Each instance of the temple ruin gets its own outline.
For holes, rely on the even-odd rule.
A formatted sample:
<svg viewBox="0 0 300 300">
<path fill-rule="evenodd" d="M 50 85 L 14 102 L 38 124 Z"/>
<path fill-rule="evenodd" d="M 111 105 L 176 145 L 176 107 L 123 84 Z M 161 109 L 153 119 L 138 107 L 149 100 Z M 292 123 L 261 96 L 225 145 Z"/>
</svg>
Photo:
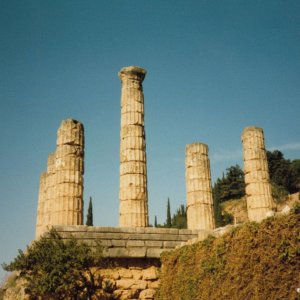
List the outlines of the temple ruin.
<svg viewBox="0 0 300 300">
<path fill-rule="evenodd" d="M 242 134 L 242 138 L 244 161 L 244 168 L 246 191 L 247 209 L 249 221 L 260 221 L 272 213 L 273 203 L 271 187 L 265 146 L 263 129 L 256 127 L 246 127 Z"/>
<path fill-rule="evenodd" d="M 215 229 L 215 221 L 211 182 L 210 164 L 208 156 L 208 146 L 201 143 L 194 143 L 186 146 L 185 160 L 186 174 L 187 219 L 188 229 L 162 228 L 153 228 L 149 227 L 145 129 L 144 124 L 144 97 L 142 83 L 146 74 L 146 70 L 132 66 L 123 68 L 118 74 L 122 84 L 121 101 L 120 166 L 120 183 L 119 202 L 120 206 L 119 227 L 109 227 L 87 226 L 83 225 L 83 184 L 84 162 L 84 132 L 83 125 L 78 121 L 71 119 L 63 120 L 58 130 L 56 151 L 48 156 L 47 171 L 41 174 L 36 223 L 36 240 L 53 226 L 63 238 L 75 237 L 92 245 L 95 239 L 100 240 L 104 249 L 104 256 L 111 259 L 111 265 L 103 271 L 105 280 L 114 282 L 112 293 L 119 299 L 154 299 L 155 292 L 159 285 L 158 271 L 161 265 L 160 258 L 161 253 L 175 248 L 184 244 L 205 239 L 210 234 L 218 236 L 229 230 L 229 226 Z M 256 127 L 246 127 L 242 136 L 244 155 L 244 166 L 248 215 L 250 221 L 260 221 L 269 215 L 273 207 L 264 139 L 263 130 Z"/>
<path fill-rule="evenodd" d="M 119 219 L 119 227 L 148 227 L 149 225 L 146 154 L 146 144 L 144 122 L 144 97 L 142 84 L 146 74 L 146 69 L 134 66 L 130 66 L 121 69 L 118 75 L 122 83 L 121 97 L 120 163 Z M 83 225 L 83 184 L 84 162 L 84 132 L 83 125 L 76 120 L 68 119 L 62 122 L 57 134 L 57 146 L 55 152 L 50 154 L 48 158 L 47 172 L 41 173 L 36 225 L 36 235 L 37 239 L 50 225 Z M 215 226 L 214 212 L 211 182 L 210 165 L 208 155 L 208 146 L 201 143 L 194 143 L 186 146 L 186 157 L 185 162 L 186 168 L 187 220 L 188 228 L 198 230 L 213 230 Z M 263 129 L 255 127 L 248 127 L 243 131 L 242 138 L 244 157 L 244 167 L 248 216 L 250 221 L 259 221 L 272 213 L 273 205 L 264 140 Z"/>
<path fill-rule="evenodd" d="M 120 190 L 119 194 L 120 202 L 120 214 L 119 223 L 120 227 L 144 227 L 148 226 L 148 202 L 147 179 L 146 156 L 146 148 L 144 122 L 144 98 L 142 84 L 147 71 L 138 67 L 125 67 L 118 73 L 122 83 L 121 102 L 121 121 L 120 154 Z"/>
<path fill-rule="evenodd" d="M 186 157 L 185 161 L 186 171 L 186 181 L 187 203 L 187 225 L 188 229 L 194 229 L 211 230 L 215 228 L 213 202 L 211 182 L 210 165 L 208 157 L 208 146 L 200 143 L 194 143 L 186 146 Z"/>
</svg>

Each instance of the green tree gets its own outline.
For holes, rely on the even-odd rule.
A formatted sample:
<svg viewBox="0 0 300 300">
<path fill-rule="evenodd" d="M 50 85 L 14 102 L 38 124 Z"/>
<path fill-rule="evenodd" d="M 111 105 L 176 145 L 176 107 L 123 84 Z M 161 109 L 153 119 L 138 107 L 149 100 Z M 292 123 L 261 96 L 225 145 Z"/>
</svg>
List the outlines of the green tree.
<svg viewBox="0 0 300 300">
<path fill-rule="evenodd" d="M 300 190 L 300 159 L 297 159 L 292 161 L 290 166 L 291 172 L 291 179 L 289 191 L 292 193 L 299 192 Z"/>
<path fill-rule="evenodd" d="M 172 227 L 172 223 L 171 214 L 170 201 L 168 197 L 167 206 L 167 217 L 165 225 L 166 228 L 170 228 Z"/>
<path fill-rule="evenodd" d="M 184 205 L 179 205 L 181 206 L 177 209 L 175 214 L 173 215 L 171 223 L 172 223 L 172 228 L 184 229 L 187 228 L 187 218 L 186 209 Z"/>
<path fill-rule="evenodd" d="M 271 151 L 267 151 L 267 156 L 271 183 L 276 187 L 280 187 L 283 188 L 290 193 L 294 193 L 300 191 L 300 161 L 299 159 L 291 161 L 284 158 L 284 156 L 282 152 L 278 150 Z"/>
<path fill-rule="evenodd" d="M 40 298 L 45 299 L 90 299 L 101 286 L 101 278 L 96 275 L 93 267 L 101 265 L 102 255 L 102 250 L 98 247 L 92 248 L 84 243 L 80 243 L 74 238 L 63 240 L 56 231 L 52 230 L 47 235 L 42 237 L 28 246 L 25 252 L 19 250 L 19 254 L 13 261 L 8 264 L 1 264 L 5 271 L 20 271 L 20 276 L 26 280 L 26 292 L 34 299 Z"/>
<path fill-rule="evenodd" d="M 245 195 L 245 191 L 244 174 L 239 165 L 235 165 L 230 167 L 226 169 L 226 174 L 221 177 L 223 178 L 218 178 L 213 187 L 213 193 L 216 204 L 219 204 L 225 201 L 235 199 L 239 199 Z"/>
<path fill-rule="evenodd" d="M 218 178 L 214 184 L 212 190 L 213 195 L 214 207 L 215 219 L 216 227 L 224 226 L 233 222 L 233 216 L 226 212 L 222 212 L 221 203 L 229 200 L 242 198 L 245 194 L 244 174 L 242 170 L 239 165 L 235 165 L 230 167 L 226 169 L 226 175 L 222 174 L 222 178 Z"/>
<path fill-rule="evenodd" d="M 92 197 L 90 197 L 89 202 L 88 210 L 87 215 L 86 225 L 89 226 L 93 226 L 93 210 L 92 201 Z"/>
<path fill-rule="evenodd" d="M 244 196 L 245 195 L 245 191 L 244 174 L 239 165 L 235 165 L 228 168 L 227 169 L 226 175 L 223 179 L 222 183 L 221 198 L 221 202 L 222 202 L 233 199 L 238 199 Z"/>
<path fill-rule="evenodd" d="M 157 216 L 155 214 L 154 227 L 158 227 L 157 220 Z"/>
<path fill-rule="evenodd" d="M 275 150 L 271 152 L 267 150 L 267 156 L 269 171 L 270 179 L 272 183 L 276 185 L 285 188 L 288 192 L 289 190 L 291 178 L 290 165 L 290 161 L 285 159 L 283 154 L 280 150 Z"/>
<path fill-rule="evenodd" d="M 220 203 L 221 199 L 222 185 L 222 181 L 219 177 L 212 188 L 213 199 L 214 205 L 214 209 L 215 221 L 216 227 L 219 227 L 223 226 L 223 222 L 222 217 Z"/>
</svg>

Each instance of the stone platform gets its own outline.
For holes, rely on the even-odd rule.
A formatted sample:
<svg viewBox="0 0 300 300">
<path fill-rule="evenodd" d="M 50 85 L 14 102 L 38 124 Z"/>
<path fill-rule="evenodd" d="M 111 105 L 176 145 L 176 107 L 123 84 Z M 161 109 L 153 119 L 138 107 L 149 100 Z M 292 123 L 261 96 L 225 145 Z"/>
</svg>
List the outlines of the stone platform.
<svg viewBox="0 0 300 300">
<path fill-rule="evenodd" d="M 135 228 L 113 227 L 99 227 L 79 225 L 75 226 L 65 226 L 58 225 L 53 226 L 60 235 L 64 238 L 68 238 L 71 234 L 77 239 L 92 244 L 97 240 L 99 240 L 104 248 L 104 256 L 115 258 L 159 258 L 161 253 L 165 251 L 174 249 L 178 246 L 192 239 L 198 238 L 199 230 L 178 229 L 168 228 L 139 227 Z"/>
</svg>

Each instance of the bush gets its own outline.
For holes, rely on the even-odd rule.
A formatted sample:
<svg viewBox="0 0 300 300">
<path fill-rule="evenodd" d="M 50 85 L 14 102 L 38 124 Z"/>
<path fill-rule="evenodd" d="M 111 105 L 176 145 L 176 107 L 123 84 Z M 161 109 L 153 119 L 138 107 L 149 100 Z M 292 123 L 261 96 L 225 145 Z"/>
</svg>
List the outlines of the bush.
<svg viewBox="0 0 300 300">
<path fill-rule="evenodd" d="M 102 249 L 98 246 L 93 248 L 84 243 L 80 243 L 73 237 L 65 241 L 54 229 L 37 241 L 35 241 L 24 251 L 20 250 L 18 255 L 10 264 L 1 264 L 5 271 L 20 271 L 20 277 L 26 279 L 25 290 L 32 298 L 53 299 L 88 299 L 98 291 L 101 287 L 101 278 L 97 277 L 92 268 L 101 264 L 102 254 Z"/>
</svg>

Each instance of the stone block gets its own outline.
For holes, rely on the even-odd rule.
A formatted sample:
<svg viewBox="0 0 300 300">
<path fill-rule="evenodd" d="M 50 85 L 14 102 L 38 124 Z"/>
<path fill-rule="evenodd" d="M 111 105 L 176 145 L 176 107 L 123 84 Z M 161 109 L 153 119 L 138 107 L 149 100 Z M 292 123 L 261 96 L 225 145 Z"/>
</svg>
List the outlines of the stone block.
<svg viewBox="0 0 300 300">
<path fill-rule="evenodd" d="M 135 112 L 122 112 L 121 115 L 121 126 L 130 125 L 144 125 L 144 115 L 143 113 Z"/>
<path fill-rule="evenodd" d="M 121 138 L 132 137 L 140 137 L 144 138 L 145 137 L 144 126 L 140 125 L 125 125 L 121 127 Z"/>
<path fill-rule="evenodd" d="M 117 248 L 110 248 L 104 249 L 103 254 L 104 256 L 109 257 L 127 257 L 129 256 L 129 252 L 128 249 L 119 247 Z"/>
<path fill-rule="evenodd" d="M 136 280 L 138 280 L 142 279 L 142 270 L 138 269 L 134 269 L 130 270 L 132 271 L 133 278 Z"/>
<path fill-rule="evenodd" d="M 121 163 L 125 162 L 136 161 L 142 162 L 146 162 L 146 155 L 145 151 L 140 150 L 126 149 L 128 150 L 123 150 L 120 154 L 120 161 Z"/>
<path fill-rule="evenodd" d="M 180 241 L 164 241 L 163 244 L 163 248 L 170 248 L 175 249 L 176 246 L 182 242 Z"/>
<path fill-rule="evenodd" d="M 163 246 L 163 241 L 152 241 L 146 240 L 145 242 L 145 246 L 148 248 L 162 248 Z"/>
<path fill-rule="evenodd" d="M 144 290 L 148 287 L 148 283 L 146 281 L 142 280 L 135 280 L 133 286 L 132 284 L 131 289 L 136 290 Z"/>
<path fill-rule="evenodd" d="M 132 278 L 133 278 L 133 274 L 131 270 L 129 269 L 122 268 L 118 270 L 118 273 L 121 279 L 127 278 L 125 279 Z"/>
<path fill-rule="evenodd" d="M 154 299 L 156 292 L 156 290 L 154 289 L 149 289 L 151 288 L 147 289 L 146 289 L 142 291 L 141 292 L 139 296 L 140 299 Z"/>
<path fill-rule="evenodd" d="M 154 266 L 148 268 L 143 270 L 142 272 L 143 276 L 142 274 L 144 280 L 154 280 L 158 279 L 157 270 Z"/>
<path fill-rule="evenodd" d="M 123 300 L 133 299 L 134 296 L 135 298 L 136 292 L 137 291 L 130 290 L 118 289 L 120 290 L 116 290 L 113 292 L 114 298 L 114 299 Z"/>
<path fill-rule="evenodd" d="M 135 280 L 133 279 L 121 279 L 116 281 L 116 285 L 117 289 L 121 289 L 123 290 L 130 289 L 135 282 Z"/>
<path fill-rule="evenodd" d="M 121 151 L 123 150 L 130 149 L 141 150 L 145 151 L 146 148 L 145 139 L 144 139 L 140 137 L 125 137 L 121 139 Z"/>
<path fill-rule="evenodd" d="M 145 242 L 141 240 L 129 240 L 126 242 L 126 246 L 127 248 L 134 247 L 143 247 L 145 246 Z"/>
<path fill-rule="evenodd" d="M 145 257 L 146 255 L 146 247 L 136 247 L 132 248 L 127 248 L 128 250 L 128 256 L 131 257 Z"/>
<path fill-rule="evenodd" d="M 125 162 L 120 165 L 120 175 L 131 174 L 146 174 L 146 163 L 144 162 L 132 161 L 128 161 L 130 162 Z"/>
<path fill-rule="evenodd" d="M 117 247 L 125 247 L 126 245 L 125 240 L 111 240 L 111 242 L 112 246 Z"/>
<path fill-rule="evenodd" d="M 150 248 L 148 248 L 147 251 L 146 256 L 149 258 L 160 258 L 161 253 L 165 251 L 166 251 L 166 249 Z"/>
</svg>

